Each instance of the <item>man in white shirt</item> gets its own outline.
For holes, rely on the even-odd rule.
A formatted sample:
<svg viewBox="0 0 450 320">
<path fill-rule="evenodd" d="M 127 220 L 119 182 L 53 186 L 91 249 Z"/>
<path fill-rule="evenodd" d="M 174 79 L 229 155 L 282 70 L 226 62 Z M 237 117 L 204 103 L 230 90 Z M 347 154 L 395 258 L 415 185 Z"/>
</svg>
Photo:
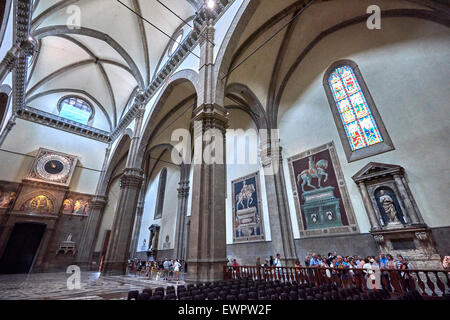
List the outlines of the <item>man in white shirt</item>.
<svg viewBox="0 0 450 320">
<path fill-rule="evenodd" d="M 274 266 L 277 267 L 281 267 L 282 265 L 281 260 L 279 252 L 276 256 L 276 259 L 274 261 Z"/>
</svg>

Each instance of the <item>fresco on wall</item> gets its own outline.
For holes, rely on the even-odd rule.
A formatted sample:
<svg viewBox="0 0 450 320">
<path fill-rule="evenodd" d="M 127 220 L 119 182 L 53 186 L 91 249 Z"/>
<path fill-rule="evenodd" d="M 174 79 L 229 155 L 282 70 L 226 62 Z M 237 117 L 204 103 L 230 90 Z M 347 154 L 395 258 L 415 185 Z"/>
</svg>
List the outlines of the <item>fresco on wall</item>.
<svg viewBox="0 0 450 320">
<path fill-rule="evenodd" d="M 300 203 L 302 213 L 302 217 L 305 229 L 315 229 L 341 226 L 348 224 L 336 178 L 334 173 L 334 169 L 329 150 L 325 150 L 315 154 L 302 158 L 292 162 Z"/>
<path fill-rule="evenodd" d="M 36 213 L 53 213 L 54 211 L 54 204 L 52 200 L 47 195 L 41 194 L 40 194 L 26 201 L 21 205 L 20 210 L 20 211 L 24 211 Z"/>
<path fill-rule="evenodd" d="M 62 213 L 65 214 L 84 215 L 88 215 L 89 209 L 89 202 L 91 198 L 90 196 L 71 193 L 63 202 L 62 209 Z"/>
<path fill-rule="evenodd" d="M 264 234 L 260 196 L 259 173 L 255 173 L 239 179 L 232 181 L 232 198 L 233 204 L 232 208 L 233 216 L 233 238 L 234 242 L 239 242 L 260 240 L 264 240 Z"/>
<path fill-rule="evenodd" d="M 18 184 L 14 183 L 6 182 L 0 182 L 0 209 L 4 209 L 12 207 L 16 198 L 17 198 L 17 194 Z"/>
<path fill-rule="evenodd" d="M 357 231 L 356 223 L 345 184 L 344 178 L 340 168 L 333 142 L 314 149 L 306 151 L 298 155 L 289 158 L 290 173 L 300 230 L 301 235 L 314 236 L 318 236 L 328 234 L 344 233 Z"/>
</svg>

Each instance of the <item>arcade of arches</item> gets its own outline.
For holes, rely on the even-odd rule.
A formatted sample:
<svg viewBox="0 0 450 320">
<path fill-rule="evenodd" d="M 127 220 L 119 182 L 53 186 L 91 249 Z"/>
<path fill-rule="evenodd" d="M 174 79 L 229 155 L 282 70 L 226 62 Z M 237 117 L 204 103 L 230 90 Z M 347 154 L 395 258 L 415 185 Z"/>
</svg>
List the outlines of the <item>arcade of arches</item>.
<svg viewBox="0 0 450 320">
<path fill-rule="evenodd" d="M 206 281 L 222 279 L 223 266 L 232 258 L 242 265 L 253 265 L 259 256 L 262 261 L 279 253 L 286 266 L 312 252 L 367 256 L 386 252 L 403 255 L 419 267 L 442 268 L 442 259 L 450 254 L 449 178 L 450 100 L 450 8 L 444 1 L 374 0 L 344 0 L 322 1 L 296 0 L 220 0 L 212 10 L 201 1 L 161 1 L 178 13 L 179 18 L 155 1 L 123 1 L 171 36 L 171 40 L 116 1 L 48 1 L 6 0 L 0 28 L 0 210 L 0 273 L 64 271 L 70 265 L 114 275 L 125 273 L 128 259 L 183 259 L 189 265 L 185 280 Z M 375 3 L 380 9 L 380 29 L 369 29 L 367 8 Z M 81 15 L 80 26 L 69 28 L 67 7 L 74 3 Z M 193 161 L 212 150 L 213 161 Z"/>
</svg>

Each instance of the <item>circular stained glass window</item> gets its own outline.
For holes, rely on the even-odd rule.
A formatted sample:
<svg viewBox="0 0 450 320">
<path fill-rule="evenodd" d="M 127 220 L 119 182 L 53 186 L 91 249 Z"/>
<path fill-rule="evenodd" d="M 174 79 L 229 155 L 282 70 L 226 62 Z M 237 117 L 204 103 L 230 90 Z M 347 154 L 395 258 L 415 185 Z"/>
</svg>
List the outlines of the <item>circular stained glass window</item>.
<svg viewBox="0 0 450 320">
<path fill-rule="evenodd" d="M 60 100 L 58 107 L 60 116 L 73 121 L 84 124 L 87 124 L 91 119 L 93 115 L 93 109 L 91 105 L 85 100 L 79 97 L 73 96 L 67 96 Z"/>
</svg>

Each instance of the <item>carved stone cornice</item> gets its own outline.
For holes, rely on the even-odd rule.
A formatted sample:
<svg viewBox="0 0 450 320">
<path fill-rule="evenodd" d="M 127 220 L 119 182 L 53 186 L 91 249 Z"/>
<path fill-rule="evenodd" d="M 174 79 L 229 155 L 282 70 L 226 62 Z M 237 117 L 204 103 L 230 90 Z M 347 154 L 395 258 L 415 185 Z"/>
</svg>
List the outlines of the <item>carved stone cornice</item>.
<svg viewBox="0 0 450 320">
<path fill-rule="evenodd" d="M 36 188 L 45 188 L 54 190 L 65 191 L 69 190 L 69 186 L 63 186 L 51 183 L 51 182 L 38 181 L 34 180 L 29 180 L 26 178 L 22 180 L 22 182 L 24 185 L 28 185 L 32 186 Z"/>
<path fill-rule="evenodd" d="M 68 132 L 75 133 L 81 136 L 92 139 L 107 143 L 111 142 L 111 137 L 108 132 L 75 122 L 44 111 L 40 110 L 30 107 L 21 108 L 16 111 L 16 115 L 21 119 L 41 124 L 57 129 Z"/>
<path fill-rule="evenodd" d="M 260 151 L 260 157 L 262 166 L 265 167 L 271 166 L 273 162 L 276 162 L 281 163 L 282 161 L 282 148 L 279 144 L 279 140 L 274 142 L 269 142 L 261 146 Z"/>
<path fill-rule="evenodd" d="M 374 235 L 374 240 L 379 244 L 385 243 L 384 242 L 384 236 L 382 235 Z"/>
<path fill-rule="evenodd" d="M 103 209 L 106 205 L 107 201 L 107 197 L 105 196 L 94 196 L 89 203 L 89 207 L 92 209 Z"/>
<path fill-rule="evenodd" d="M 229 123 L 228 115 L 228 111 L 223 107 L 216 104 L 204 104 L 194 109 L 194 116 L 192 121 L 193 125 L 196 122 L 201 122 L 203 130 L 203 133 L 210 129 L 219 129 L 224 135 Z"/>
<path fill-rule="evenodd" d="M 144 180 L 143 174 L 143 170 L 138 168 L 125 168 L 123 174 L 120 179 L 120 185 L 121 189 L 128 188 L 136 189 L 140 189 Z"/>
</svg>

